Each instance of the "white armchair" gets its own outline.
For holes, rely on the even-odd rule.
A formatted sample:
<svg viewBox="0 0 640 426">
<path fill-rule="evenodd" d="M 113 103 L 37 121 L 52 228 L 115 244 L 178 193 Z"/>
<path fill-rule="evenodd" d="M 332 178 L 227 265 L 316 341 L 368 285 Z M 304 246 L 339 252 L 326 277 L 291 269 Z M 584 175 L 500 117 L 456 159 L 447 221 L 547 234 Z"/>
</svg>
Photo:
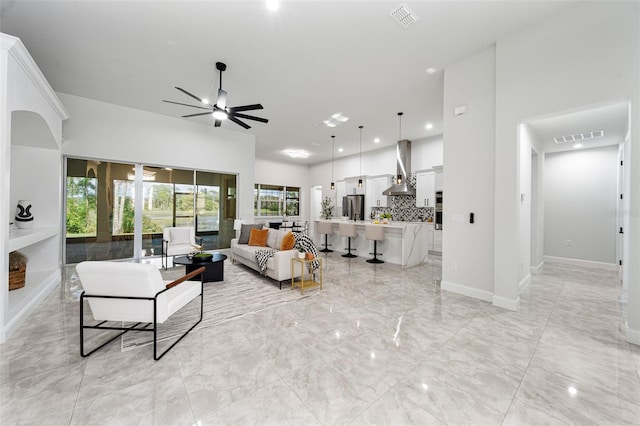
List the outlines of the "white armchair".
<svg viewBox="0 0 640 426">
<path fill-rule="evenodd" d="M 205 268 L 200 268 L 174 281 L 164 281 L 156 265 L 105 261 L 85 261 L 77 265 L 76 270 L 84 289 L 80 297 L 80 342 L 81 356 L 86 357 L 129 331 L 140 331 L 153 332 L 154 359 L 159 360 L 197 325 L 202 320 L 203 296 L 203 281 L 187 281 L 202 274 Z M 158 356 L 157 348 L 158 325 L 165 322 L 170 316 L 197 297 L 200 296 L 200 313 L 198 321 Z M 84 345 L 84 329 L 117 330 L 122 332 L 89 352 L 85 354 Z M 93 325 L 86 325 L 84 315 L 84 300 L 88 300 L 94 320 L 99 322 Z M 137 323 L 130 327 L 107 324 L 109 322 L 121 322 Z"/>
<path fill-rule="evenodd" d="M 167 268 L 168 260 L 168 256 L 186 255 L 196 250 L 194 245 L 202 245 L 202 240 L 200 237 L 196 243 L 195 231 L 195 227 L 169 227 L 163 229 L 162 260 L 162 264 L 165 269 Z"/>
</svg>

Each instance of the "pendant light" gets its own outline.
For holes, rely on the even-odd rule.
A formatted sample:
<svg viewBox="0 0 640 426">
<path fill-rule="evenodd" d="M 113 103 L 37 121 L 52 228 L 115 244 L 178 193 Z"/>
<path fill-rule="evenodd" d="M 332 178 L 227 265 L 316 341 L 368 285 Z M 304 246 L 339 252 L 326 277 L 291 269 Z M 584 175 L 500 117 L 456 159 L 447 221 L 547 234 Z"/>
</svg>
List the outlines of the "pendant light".
<svg viewBox="0 0 640 426">
<path fill-rule="evenodd" d="M 404 112 L 398 112 L 397 114 L 399 118 L 399 136 L 398 141 L 400 141 L 402 140 L 401 133 L 401 125 L 402 121 L 401 121 L 403 113 Z M 402 184 L 402 175 L 400 174 L 397 175 L 396 184 Z"/>
<path fill-rule="evenodd" d="M 334 175 L 334 151 L 335 135 L 333 135 L 331 136 L 332 140 L 332 180 L 330 186 L 330 190 L 335 190 Z"/>
<path fill-rule="evenodd" d="M 361 125 L 359 126 L 360 132 L 360 144 L 359 148 L 360 152 L 359 154 L 360 170 L 360 177 L 358 181 L 358 188 L 362 188 L 363 187 L 362 170 L 362 134 L 363 126 Z"/>
</svg>

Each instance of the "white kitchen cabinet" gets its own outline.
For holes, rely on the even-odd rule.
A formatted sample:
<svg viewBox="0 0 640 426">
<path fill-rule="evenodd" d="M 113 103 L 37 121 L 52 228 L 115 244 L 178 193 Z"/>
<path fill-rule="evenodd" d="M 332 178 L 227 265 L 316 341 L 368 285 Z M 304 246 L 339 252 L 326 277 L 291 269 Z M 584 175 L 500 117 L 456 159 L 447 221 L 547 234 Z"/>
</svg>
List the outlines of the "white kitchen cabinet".
<svg viewBox="0 0 640 426">
<path fill-rule="evenodd" d="M 443 187 L 443 166 L 441 165 L 439 166 L 434 166 L 433 169 L 435 177 L 435 190 L 438 191 L 442 191 Z"/>
<path fill-rule="evenodd" d="M 352 195 L 359 194 L 364 195 L 367 187 L 367 178 L 363 176 L 363 183 L 362 187 L 358 187 L 358 183 L 359 177 L 351 178 L 345 178 L 345 189 L 346 195 Z"/>
<path fill-rule="evenodd" d="M 375 176 L 371 178 L 371 189 L 370 193 L 371 203 L 371 207 L 389 207 L 389 197 L 382 194 L 382 192 L 391 186 L 392 179 L 393 175 L 387 175 Z"/>
<path fill-rule="evenodd" d="M 430 169 L 429 171 L 422 171 L 416 172 L 416 207 L 435 207 L 435 173 Z"/>
<path fill-rule="evenodd" d="M 431 222 L 431 224 L 426 224 L 424 225 L 426 229 L 427 237 L 427 250 L 429 251 L 433 251 L 434 249 L 434 226 Z"/>
<path fill-rule="evenodd" d="M 433 251 L 439 253 L 443 252 L 442 251 L 442 241 L 443 233 L 442 235 L 443 230 L 439 229 L 434 231 L 434 244 Z"/>
<path fill-rule="evenodd" d="M 62 142 L 62 122 L 69 117 L 67 112 L 20 40 L 5 34 L 0 34 L 0 75 L 5 76 L 0 81 L 0 115 L 0 122 L 5 123 L 0 128 L 0 151 L 7 154 L 0 156 L 0 170 L 7 171 L 0 174 L 0 221 L 2 225 L 0 232 L 0 269 L 5 272 L 0 275 L 0 343 L 5 342 L 61 281 L 61 243 L 60 239 L 62 162 L 61 148 Z M 28 258 L 25 286 L 9 292 L 7 275 L 9 252 L 18 250 Z M 31 201 L 34 219 L 32 228 L 18 229 L 10 226 L 18 199 L 27 199 Z"/>
</svg>

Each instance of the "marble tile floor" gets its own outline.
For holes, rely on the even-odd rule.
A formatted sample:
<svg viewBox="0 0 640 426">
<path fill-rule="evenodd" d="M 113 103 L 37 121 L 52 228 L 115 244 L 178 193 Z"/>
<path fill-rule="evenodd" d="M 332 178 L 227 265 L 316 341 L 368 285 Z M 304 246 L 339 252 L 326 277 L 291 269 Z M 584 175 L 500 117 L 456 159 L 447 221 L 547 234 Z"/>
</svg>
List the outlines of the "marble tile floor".
<svg viewBox="0 0 640 426">
<path fill-rule="evenodd" d="M 521 310 L 512 313 L 481 301 L 440 290 L 441 264 L 436 256 L 426 265 L 404 270 L 393 264 L 370 265 L 361 257 L 348 260 L 333 252 L 325 257 L 324 290 L 318 295 L 193 332 L 157 363 L 148 347 L 122 352 L 118 344 L 112 344 L 87 358 L 79 357 L 77 283 L 67 280 L 8 342 L 0 347 L 0 424 L 5 425 L 333 425 L 564 425 L 607 425 L 640 424 L 640 348 L 626 343 L 622 331 L 624 322 L 619 301 L 621 290 L 615 272 L 548 263 L 521 295 Z"/>
</svg>

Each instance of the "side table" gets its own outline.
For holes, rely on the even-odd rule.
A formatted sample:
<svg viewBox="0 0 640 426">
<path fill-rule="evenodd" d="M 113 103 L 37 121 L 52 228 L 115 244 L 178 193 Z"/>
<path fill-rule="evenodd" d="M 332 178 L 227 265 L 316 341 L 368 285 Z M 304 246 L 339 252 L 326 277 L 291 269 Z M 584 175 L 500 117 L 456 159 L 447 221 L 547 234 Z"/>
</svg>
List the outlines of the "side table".
<svg viewBox="0 0 640 426">
<path fill-rule="evenodd" d="M 322 291 L 323 279 L 323 267 L 322 258 L 318 258 L 309 260 L 300 258 L 293 258 L 291 261 L 291 277 L 292 289 L 295 287 L 300 287 L 301 294 L 304 294 L 304 289 L 318 286 Z M 319 280 L 315 281 L 315 273 L 312 267 L 312 262 L 315 260 L 319 261 Z M 301 270 L 300 279 L 296 281 L 294 272 L 296 265 L 300 265 Z"/>
</svg>

